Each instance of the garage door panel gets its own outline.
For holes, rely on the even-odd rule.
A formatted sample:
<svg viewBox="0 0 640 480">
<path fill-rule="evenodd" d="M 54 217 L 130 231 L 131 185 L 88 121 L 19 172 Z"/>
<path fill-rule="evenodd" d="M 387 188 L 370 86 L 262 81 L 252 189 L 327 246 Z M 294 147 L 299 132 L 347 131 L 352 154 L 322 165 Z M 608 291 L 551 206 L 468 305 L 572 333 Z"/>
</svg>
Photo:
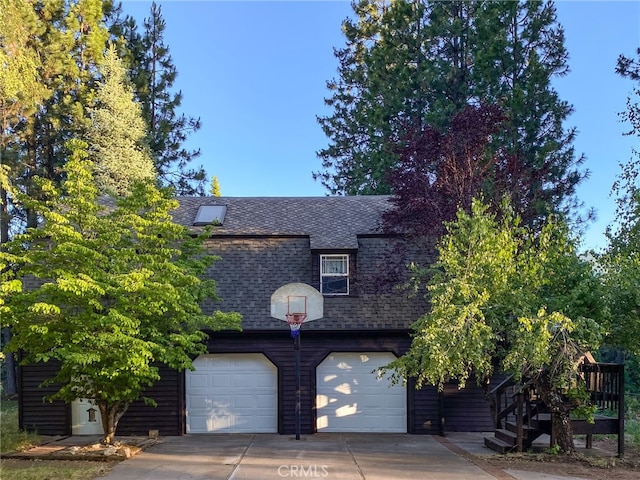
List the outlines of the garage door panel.
<svg viewBox="0 0 640 480">
<path fill-rule="evenodd" d="M 264 433 L 275 433 L 277 429 L 277 368 L 262 354 L 211 354 L 199 356 L 194 362 L 195 371 L 187 372 L 186 385 L 187 433 L 222 433 L 229 432 Z"/>
<path fill-rule="evenodd" d="M 209 374 L 208 377 L 209 381 L 208 386 L 212 388 L 228 387 L 232 387 L 232 379 L 227 376 L 215 375 Z M 211 368 L 213 367 L 208 367 Z"/>
<path fill-rule="evenodd" d="M 208 383 L 209 377 L 205 374 L 200 374 L 193 372 L 188 378 L 188 388 L 204 388 L 208 387 Z"/>
<path fill-rule="evenodd" d="M 376 372 L 379 367 L 386 365 L 397 358 L 389 352 L 372 352 L 366 353 L 342 352 L 330 354 L 318 367 L 316 373 L 317 388 L 316 405 L 316 429 L 322 432 L 406 432 L 406 388 L 401 385 L 392 385 L 388 378 L 378 378 Z"/>
<path fill-rule="evenodd" d="M 236 374 L 233 379 L 233 385 L 236 387 L 248 387 L 254 385 L 254 375 L 251 373 L 245 373 L 243 374 Z"/>
<path fill-rule="evenodd" d="M 203 395 L 192 395 L 188 399 L 187 404 L 187 408 L 194 409 L 192 408 L 198 409 L 202 409 L 206 408 L 211 405 L 209 398 Z"/>
</svg>

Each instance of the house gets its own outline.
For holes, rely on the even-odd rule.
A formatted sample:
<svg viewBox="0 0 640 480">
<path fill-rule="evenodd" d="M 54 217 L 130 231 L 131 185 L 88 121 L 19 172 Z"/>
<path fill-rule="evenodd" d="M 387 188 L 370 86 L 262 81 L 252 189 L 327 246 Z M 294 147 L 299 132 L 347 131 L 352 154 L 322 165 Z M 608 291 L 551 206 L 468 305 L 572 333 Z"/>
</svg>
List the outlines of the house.
<svg viewBox="0 0 640 480">
<path fill-rule="evenodd" d="M 409 327 L 428 307 L 427 301 L 387 282 L 385 272 L 399 265 L 397 245 L 403 238 L 381 230 L 381 214 L 390 206 L 388 196 L 353 196 L 349 197 L 255 198 L 181 197 L 173 219 L 198 231 L 211 222 L 217 224 L 206 244 L 211 252 L 222 257 L 208 271 L 215 280 L 221 301 L 205 303 L 204 310 L 239 311 L 243 317 L 241 332 L 213 332 L 207 342 L 208 354 L 194 358 L 194 371 L 178 372 L 162 367 L 160 380 L 147 394 L 159 403 L 155 408 L 136 401 L 118 424 L 118 435 L 145 434 L 154 429 L 163 435 L 239 432 L 292 434 L 296 427 L 296 367 L 292 338 L 287 323 L 271 317 L 270 296 L 282 286 L 293 283 L 304 283 L 323 293 L 323 318 L 303 324 L 300 334 L 300 430 L 305 434 L 320 432 L 404 432 L 414 434 L 436 434 L 445 431 L 488 431 L 494 428 L 487 402 L 481 390 L 473 385 L 461 390 L 451 383 L 440 394 L 433 386 L 416 390 L 411 380 L 405 385 L 392 385 L 388 379 L 378 379 L 373 371 L 405 353 L 410 345 Z M 54 364 L 23 365 L 20 371 L 20 426 L 46 435 L 91 433 L 91 405 L 82 400 L 70 406 L 61 402 L 43 403 L 43 398 L 54 388 L 39 386 L 56 369 Z M 421 259 L 423 263 L 435 260 L 435 250 Z"/>
</svg>

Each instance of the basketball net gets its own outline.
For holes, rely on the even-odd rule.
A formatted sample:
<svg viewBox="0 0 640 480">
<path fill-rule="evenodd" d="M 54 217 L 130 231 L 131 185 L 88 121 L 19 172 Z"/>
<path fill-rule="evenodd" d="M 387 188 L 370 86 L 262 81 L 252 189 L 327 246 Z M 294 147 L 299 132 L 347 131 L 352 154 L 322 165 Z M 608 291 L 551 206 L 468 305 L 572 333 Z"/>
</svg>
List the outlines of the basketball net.
<svg viewBox="0 0 640 480">
<path fill-rule="evenodd" d="M 307 315 L 303 313 L 293 313 L 291 314 L 286 314 L 286 320 L 291 330 L 291 337 L 294 338 L 298 337 L 300 332 L 300 328 L 302 324 L 307 317 Z"/>
</svg>

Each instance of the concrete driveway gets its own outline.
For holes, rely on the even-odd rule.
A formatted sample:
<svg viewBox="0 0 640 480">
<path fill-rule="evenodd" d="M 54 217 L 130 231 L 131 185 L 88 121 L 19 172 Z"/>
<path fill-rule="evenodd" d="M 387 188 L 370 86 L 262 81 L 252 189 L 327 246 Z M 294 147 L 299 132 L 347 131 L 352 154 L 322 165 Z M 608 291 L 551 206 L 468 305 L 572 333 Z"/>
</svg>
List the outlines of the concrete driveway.
<svg viewBox="0 0 640 480">
<path fill-rule="evenodd" d="M 439 480 L 494 480 L 540 478 L 539 476 L 513 476 L 501 471 L 484 470 L 467 459 L 470 450 L 461 443 L 448 447 L 435 437 L 398 434 L 322 434 L 303 436 L 298 442 L 292 436 L 269 434 L 237 434 L 166 437 L 163 442 L 138 455 L 115 466 L 111 473 L 99 480 L 188 480 L 233 479 L 262 480 L 279 479 L 382 480 L 408 479 Z"/>
</svg>

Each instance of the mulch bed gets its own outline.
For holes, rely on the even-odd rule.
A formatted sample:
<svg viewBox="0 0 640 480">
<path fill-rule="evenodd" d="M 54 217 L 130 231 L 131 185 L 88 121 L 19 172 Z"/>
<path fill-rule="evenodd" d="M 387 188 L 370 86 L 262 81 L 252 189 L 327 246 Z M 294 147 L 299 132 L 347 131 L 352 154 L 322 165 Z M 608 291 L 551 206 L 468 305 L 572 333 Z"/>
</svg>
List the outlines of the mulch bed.
<svg viewBox="0 0 640 480">
<path fill-rule="evenodd" d="M 36 459 L 49 460 L 121 461 L 131 457 L 160 442 L 158 439 L 146 437 L 122 437 L 118 439 L 111 445 L 104 444 L 94 437 L 86 438 L 75 436 L 73 437 L 54 437 L 45 440 L 42 444 L 24 451 L 2 454 L 3 458 L 30 460 Z"/>
</svg>

